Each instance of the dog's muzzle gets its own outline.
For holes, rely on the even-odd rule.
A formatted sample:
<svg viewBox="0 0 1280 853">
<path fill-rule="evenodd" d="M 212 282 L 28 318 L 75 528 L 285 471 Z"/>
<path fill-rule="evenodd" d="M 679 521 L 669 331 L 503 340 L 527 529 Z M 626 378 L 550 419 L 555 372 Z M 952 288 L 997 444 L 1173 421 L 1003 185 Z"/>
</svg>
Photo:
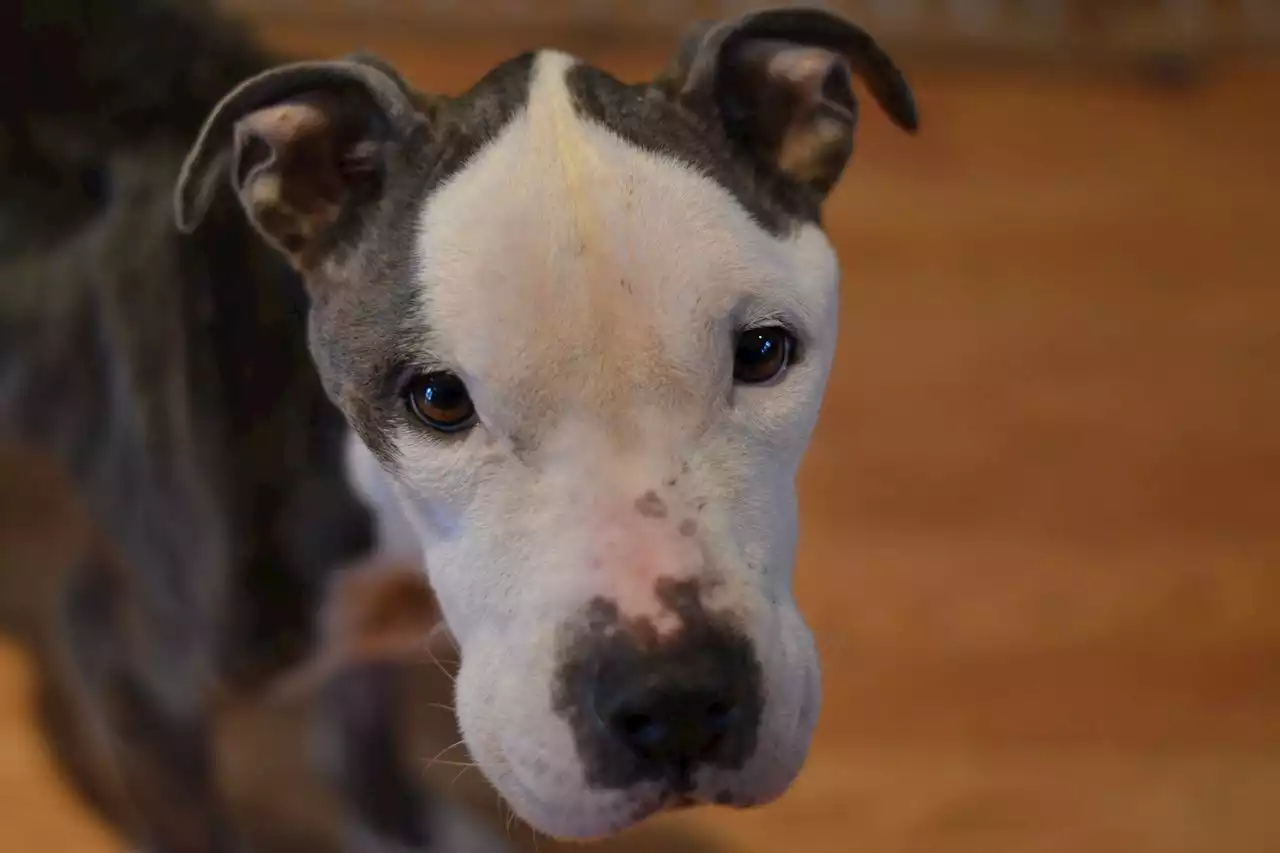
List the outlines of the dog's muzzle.
<svg viewBox="0 0 1280 853">
<path fill-rule="evenodd" d="M 641 783 L 655 783 L 673 795 L 696 796 L 696 772 L 703 767 L 739 770 L 754 753 L 763 706 L 761 668 L 750 640 L 727 619 L 710 616 L 698 606 L 682 613 L 678 629 L 660 636 L 648 621 L 623 619 L 614 603 L 597 598 L 563 635 L 556 693 L 556 711 L 569 722 L 589 787 L 605 790 L 625 790 Z"/>
</svg>

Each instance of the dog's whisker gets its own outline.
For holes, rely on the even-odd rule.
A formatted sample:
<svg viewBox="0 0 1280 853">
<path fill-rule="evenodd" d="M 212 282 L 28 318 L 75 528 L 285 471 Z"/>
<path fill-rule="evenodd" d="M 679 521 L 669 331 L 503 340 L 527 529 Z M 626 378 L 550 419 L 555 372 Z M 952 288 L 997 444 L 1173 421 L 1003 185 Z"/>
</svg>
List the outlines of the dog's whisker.
<svg viewBox="0 0 1280 853">
<path fill-rule="evenodd" d="M 430 631 L 428 635 L 428 641 L 434 641 L 437 637 L 442 637 L 446 640 L 456 653 L 460 656 L 461 651 L 456 639 L 452 633 L 447 627 L 444 622 L 438 622 Z"/>
<path fill-rule="evenodd" d="M 426 766 L 429 768 L 445 762 L 440 761 L 444 755 L 452 750 L 465 745 L 465 740 L 460 740 L 451 744 L 438 752 L 433 758 L 429 759 Z"/>
<path fill-rule="evenodd" d="M 454 776 L 447 787 L 451 788 L 469 770 L 477 768 L 475 764 L 470 764 L 472 765 L 463 766 L 461 770 Z"/>
<path fill-rule="evenodd" d="M 477 768 L 478 765 L 472 762 L 467 762 L 444 760 L 436 760 L 427 765 L 428 768 L 435 767 L 454 767 L 461 768 L 465 771 L 467 769 Z"/>
<path fill-rule="evenodd" d="M 440 671 L 443 674 L 448 678 L 451 683 L 456 683 L 456 676 L 447 669 L 437 656 L 429 644 L 424 647 L 431 660 Z"/>
<path fill-rule="evenodd" d="M 460 657 L 461 655 L 461 650 L 456 639 L 451 631 L 446 628 L 442 622 L 432 630 L 432 636 L 441 635 L 447 640 L 449 644 Z"/>
</svg>

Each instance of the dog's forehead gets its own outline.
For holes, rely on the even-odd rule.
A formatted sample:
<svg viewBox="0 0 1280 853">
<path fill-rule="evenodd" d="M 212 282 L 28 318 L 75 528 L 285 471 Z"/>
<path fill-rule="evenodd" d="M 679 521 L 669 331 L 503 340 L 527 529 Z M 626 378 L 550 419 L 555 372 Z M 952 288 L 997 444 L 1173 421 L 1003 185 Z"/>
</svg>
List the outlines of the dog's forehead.
<svg viewBox="0 0 1280 853">
<path fill-rule="evenodd" d="M 627 377 L 628 386 L 705 399 L 702 387 L 722 381 L 717 372 L 697 369 L 725 323 L 753 303 L 805 311 L 804 277 L 813 277 L 814 227 L 770 207 L 767 200 L 716 176 L 729 171 L 685 115 L 562 54 L 544 51 L 532 61 L 525 100 L 504 128 L 463 167 L 422 200 L 418 214 L 414 267 L 424 348 L 462 373 L 510 399 L 513 386 L 554 379 L 579 399 L 596 391 L 616 399 L 618 389 L 603 387 L 610 377 Z M 547 406 L 546 389 L 525 387 Z"/>
</svg>

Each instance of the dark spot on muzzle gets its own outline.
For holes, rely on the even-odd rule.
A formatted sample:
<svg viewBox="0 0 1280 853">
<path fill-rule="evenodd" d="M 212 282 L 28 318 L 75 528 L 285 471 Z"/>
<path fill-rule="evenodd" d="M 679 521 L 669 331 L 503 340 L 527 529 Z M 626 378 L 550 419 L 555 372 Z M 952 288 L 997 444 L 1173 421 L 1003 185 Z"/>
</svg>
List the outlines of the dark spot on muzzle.
<svg viewBox="0 0 1280 853">
<path fill-rule="evenodd" d="M 665 502 L 654 491 L 650 490 L 636 500 L 635 505 L 637 512 L 644 516 L 652 518 L 665 518 L 667 515 L 667 508 Z"/>
<path fill-rule="evenodd" d="M 559 661 L 554 688 L 554 710 L 569 722 L 588 786 L 598 789 L 624 790 L 642 782 L 663 782 L 676 791 L 692 790 L 694 773 L 702 766 L 739 770 L 755 751 L 763 704 L 761 667 L 750 640 L 729 616 L 708 611 L 702 601 L 699 581 L 663 579 L 654 588 L 660 604 L 679 618 L 679 630 L 661 637 L 649 618 L 623 618 L 613 600 L 594 598 L 579 615 L 562 626 L 559 641 Z"/>
</svg>

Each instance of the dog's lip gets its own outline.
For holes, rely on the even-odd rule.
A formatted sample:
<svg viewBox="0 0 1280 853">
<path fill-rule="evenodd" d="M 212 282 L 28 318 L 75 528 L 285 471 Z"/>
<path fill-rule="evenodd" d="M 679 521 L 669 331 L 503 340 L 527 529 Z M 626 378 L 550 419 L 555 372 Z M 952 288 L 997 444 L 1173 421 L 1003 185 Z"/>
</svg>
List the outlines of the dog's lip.
<svg viewBox="0 0 1280 853">
<path fill-rule="evenodd" d="M 667 811 L 676 812 L 713 804 L 719 802 L 719 798 L 710 798 L 698 792 L 685 788 L 673 787 L 665 790 L 660 798 L 657 811 Z"/>
<path fill-rule="evenodd" d="M 634 826 L 661 814 L 684 811 L 706 804 L 705 800 L 688 791 L 681 791 L 675 788 L 663 787 L 651 796 L 637 803 L 630 815 L 629 825 Z"/>
</svg>

